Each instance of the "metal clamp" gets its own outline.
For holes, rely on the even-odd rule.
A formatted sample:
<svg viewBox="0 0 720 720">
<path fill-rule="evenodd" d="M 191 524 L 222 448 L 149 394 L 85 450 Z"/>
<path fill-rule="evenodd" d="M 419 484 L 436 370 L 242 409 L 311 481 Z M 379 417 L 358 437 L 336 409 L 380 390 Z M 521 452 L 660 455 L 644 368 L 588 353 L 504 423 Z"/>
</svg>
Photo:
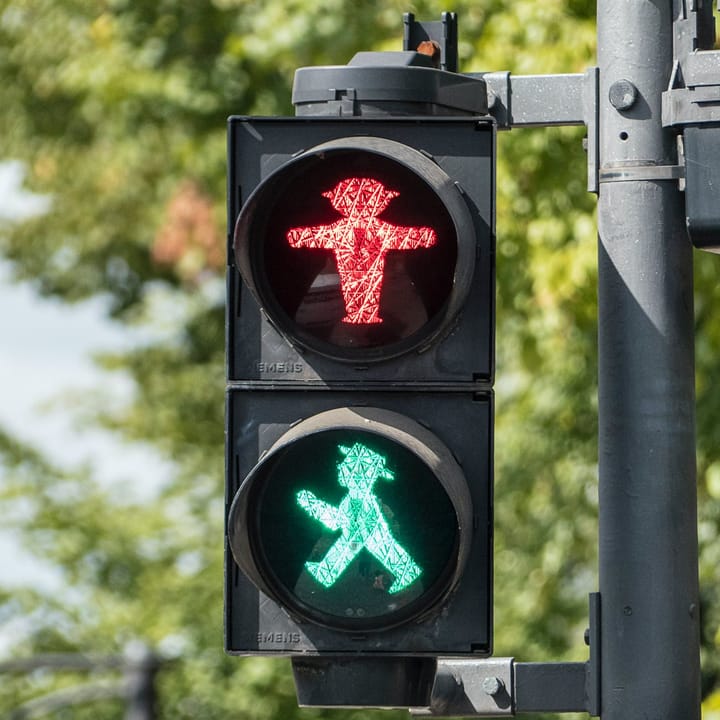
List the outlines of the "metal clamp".
<svg viewBox="0 0 720 720">
<path fill-rule="evenodd" d="M 647 181 L 680 180 L 685 178 L 685 168 L 681 165 L 635 164 L 628 165 L 619 164 L 607 166 L 600 170 L 599 177 L 599 183 L 631 181 Z"/>
</svg>

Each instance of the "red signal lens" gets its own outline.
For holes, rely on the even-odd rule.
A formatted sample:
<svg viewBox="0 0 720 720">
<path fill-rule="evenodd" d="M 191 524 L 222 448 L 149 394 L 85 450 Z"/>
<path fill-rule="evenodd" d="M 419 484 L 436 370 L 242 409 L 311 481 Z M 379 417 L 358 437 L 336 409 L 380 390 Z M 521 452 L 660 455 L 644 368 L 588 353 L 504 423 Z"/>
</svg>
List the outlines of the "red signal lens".
<svg viewBox="0 0 720 720">
<path fill-rule="evenodd" d="M 382 289 L 385 277 L 385 259 L 388 252 L 394 250 L 412 250 L 431 247 L 437 243 L 437 235 L 431 227 L 396 226 L 377 217 L 399 193 L 388 189 L 380 182 L 371 178 L 350 177 L 342 180 L 330 191 L 321 193 L 343 217 L 331 224 L 309 227 L 294 228 L 288 231 L 287 238 L 293 248 L 320 248 L 333 251 L 337 267 L 346 314 L 341 321 L 353 324 L 369 324 L 383 322 L 379 312 Z"/>
</svg>

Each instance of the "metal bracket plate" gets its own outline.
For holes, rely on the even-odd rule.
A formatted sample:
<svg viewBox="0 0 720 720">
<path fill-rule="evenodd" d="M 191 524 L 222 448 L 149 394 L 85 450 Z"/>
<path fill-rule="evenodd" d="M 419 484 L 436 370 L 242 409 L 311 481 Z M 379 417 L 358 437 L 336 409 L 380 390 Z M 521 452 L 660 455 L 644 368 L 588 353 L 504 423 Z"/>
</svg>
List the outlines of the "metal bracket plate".
<svg viewBox="0 0 720 720">
<path fill-rule="evenodd" d="M 491 658 L 485 659 L 463 658 L 444 658 L 438 660 L 437 671 L 431 695 L 431 703 L 428 709 L 411 710 L 412 715 L 495 717 L 514 716 L 513 691 L 513 658 Z"/>
<path fill-rule="evenodd" d="M 444 658 L 439 660 L 429 708 L 411 708 L 411 714 L 440 717 L 504 717 L 533 712 L 596 712 L 598 705 L 589 681 L 593 673 L 590 663 L 566 662 L 515 663 L 513 658 Z"/>
</svg>

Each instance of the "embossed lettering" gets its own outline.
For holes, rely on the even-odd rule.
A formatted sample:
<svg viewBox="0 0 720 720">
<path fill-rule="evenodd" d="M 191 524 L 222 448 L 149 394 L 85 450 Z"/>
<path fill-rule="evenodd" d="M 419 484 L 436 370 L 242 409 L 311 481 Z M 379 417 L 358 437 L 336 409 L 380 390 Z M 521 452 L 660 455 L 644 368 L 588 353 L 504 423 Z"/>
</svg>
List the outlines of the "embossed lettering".
<svg viewBox="0 0 720 720">
<path fill-rule="evenodd" d="M 270 632 L 266 633 L 257 633 L 257 642 L 260 643 L 285 644 L 296 644 L 300 643 L 300 633 L 296 632 Z"/>
<path fill-rule="evenodd" d="M 303 363 L 299 362 L 267 362 L 261 361 L 257 363 L 258 372 L 265 373 L 289 374 L 296 373 L 301 373 L 303 370 Z"/>
</svg>

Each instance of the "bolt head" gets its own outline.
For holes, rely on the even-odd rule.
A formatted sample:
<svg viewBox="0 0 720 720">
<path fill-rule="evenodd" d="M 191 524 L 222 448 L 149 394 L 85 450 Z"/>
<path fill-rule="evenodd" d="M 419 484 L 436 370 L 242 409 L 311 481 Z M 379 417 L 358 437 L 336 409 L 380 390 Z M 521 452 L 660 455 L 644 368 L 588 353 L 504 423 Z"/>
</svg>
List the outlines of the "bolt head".
<svg viewBox="0 0 720 720">
<path fill-rule="evenodd" d="M 504 686 L 502 680 L 496 677 L 492 676 L 493 677 L 486 677 L 482 682 L 482 689 L 486 694 L 494 697 L 499 694 L 502 690 Z"/>
<path fill-rule="evenodd" d="M 609 90 L 609 101 L 614 108 L 619 111 L 624 111 L 630 109 L 636 102 L 638 95 L 638 91 L 634 84 L 628 80 L 623 79 L 617 81 L 612 84 Z"/>
</svg>

